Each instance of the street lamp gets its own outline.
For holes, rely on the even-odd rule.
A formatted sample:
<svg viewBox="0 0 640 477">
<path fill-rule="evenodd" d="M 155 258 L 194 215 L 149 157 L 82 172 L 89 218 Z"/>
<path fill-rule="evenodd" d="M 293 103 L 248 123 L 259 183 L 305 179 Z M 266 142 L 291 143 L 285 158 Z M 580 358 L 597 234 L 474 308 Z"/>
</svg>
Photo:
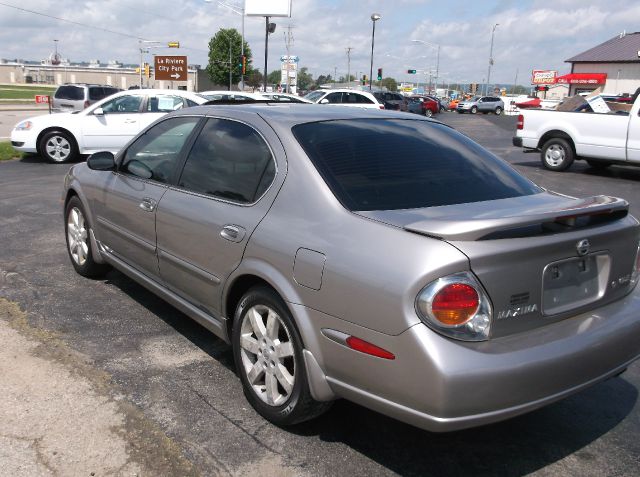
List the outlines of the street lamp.
<svg viewBox="0 0 640 477">
<path fill-rule="evenodd" d="M 372 38 L 371 55 L 370 74 L 369 78 L 370 84 L 370 92 L 372 89 L 372 83 L 373 61 L 374 47 L 375 31 L 375 27 L 376 21 L 378 21 L 381 17 L 381 15 L 377 13 L 372 13 L 370 19 L 371 17 L 372 23 Z"/>
<path fill-rule="evenodd" d="M 491 69 L 494 62 L 493 57 L 494 34 L 496 29 L 499 24 L 497 23 L 493 25 L 491 39 L 490 53 L 487 77 L 487 81 L 485 89 L 485 95 L 488 95 L 488 89 L 490 82 Z"/>
<path fill-rule="evenodd" d="M 141 90 L 143 86 L 143 53 L 150 53 L 150 48 L 157 48 L 161 47 L 161 43 L 159 41 L 149 40 L 138 40 L 139 45 L 140 57 L 139 82 L 139 86 Z"/>
<path fill-rule="evenodd" d="M 437 89 L 439 74 L 439 66 L 440 48 L 440 44 L 435 44 L 425 41 L 421 40 L 417 40 L 413 39 L 415 40 L 411 40 L 412 42 L 424 44 L 424 45 L 437 49 L 436 71 L 435 77 L 436 91 Z"/>
<path fill-rule="evenodd" d="M 242 36 L 241 45 L 241 56 L 244 57 L 244 38 L 245 16 L 245 11 L 244 6 L 239 6 L 231 4 L 226 3 L 221 1 L 215 1 L 220 5 L 226 7 L 234 13 L 241 15 L 242 19 L 241 28 L 241 38 Z M 244 91 L 244 76 L 241 71 L 241 90 Z M 203 0 L 207 3 L 213 3 L 214 0 Z"/>
</svg>

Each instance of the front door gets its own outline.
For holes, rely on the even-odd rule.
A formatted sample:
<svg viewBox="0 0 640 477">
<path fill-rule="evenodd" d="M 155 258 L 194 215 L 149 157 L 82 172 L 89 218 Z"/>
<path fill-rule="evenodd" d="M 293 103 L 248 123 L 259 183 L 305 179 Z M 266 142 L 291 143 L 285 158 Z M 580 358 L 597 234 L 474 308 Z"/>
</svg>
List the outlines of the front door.
<svg viewBox="0 0 640 477">
<path fill-rule="evenodd" d="M 640 109 L 631 113 L 629 120 L 627 142 L 627 161 L 640 163 Z"/>
<path fill-rule="evenodd" d="M 274 154 L 261 134 L 245 123 L 227 119 L 209 118 L 200 133 L 187 157 L 176 187 L 170 188 L 163 196 L 158 206 L 156 226 L 160 272 L 163 282 L 174 291 L 213 315 L 219 315 L 221 290 L 227 278 L 239 265 L 250 236 L 273 202 L 276 193 L 271 186 L 276 176 L 276 164 Z M 265 128 L 265 134 L 274 134 Z"/>
<path fill-rule="evenodd" d="M 200 118 L 194 117 L 179 117 L 168 119 L 158 124 L 136 140 L 125 152 L 117 172 L 113 174 L 108 185 L 108 193 L 104 195 L 104 203 L 100 204 L 98 198 L 96 206 L 100 240 L 117 256 L 133 267 L 153 278 L 159 278 L 156 248 L 156 209 L 167 189 L 167 184 L 173 179 L 182 150 Z"/>
<path fill-rule="evenodd" d="M 95 114 L 95 111 L 86 115 L 82 123 L 82 152 L 87 153 L 102 151 L 109 151 L 116 153 L 141 130 L 139 124 L 140 110 L 143 103 L 144 96 L 139 94 L 133 94 L 115 97 L 101 106 L 102 114 Z"/>
</svg>

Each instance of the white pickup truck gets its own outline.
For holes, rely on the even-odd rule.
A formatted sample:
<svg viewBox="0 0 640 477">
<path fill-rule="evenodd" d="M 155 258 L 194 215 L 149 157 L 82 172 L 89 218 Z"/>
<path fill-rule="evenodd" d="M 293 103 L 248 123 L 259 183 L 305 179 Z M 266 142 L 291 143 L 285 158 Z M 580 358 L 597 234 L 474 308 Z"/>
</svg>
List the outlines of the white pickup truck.
<svg viewBox="0 0 640 477">
<path fill-rule="evenodd" d="M 560 171 L 566 170 L 576 159 L 585 159 L 593 168 L 603 168 L 612 164 L 633 165 L 640 166 L 640 97 L 636 97 L 629 113 L 614 113 L 566 112 L 542 110 L 522 110 L 518 117 L 516 135 L 513 139 L 513 146 L 540 151 L 542 164 L 549 170 Z"/>
</svg>

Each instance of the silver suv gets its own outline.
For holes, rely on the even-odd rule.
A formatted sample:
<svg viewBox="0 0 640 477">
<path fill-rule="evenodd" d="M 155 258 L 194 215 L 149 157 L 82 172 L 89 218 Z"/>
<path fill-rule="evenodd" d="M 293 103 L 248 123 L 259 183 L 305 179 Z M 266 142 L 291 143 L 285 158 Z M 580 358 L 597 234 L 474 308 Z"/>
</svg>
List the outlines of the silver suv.
<svg viewBox="0 0 640 477">
<path fill-rule="evenodd" d="M 481 112 L 485 114 L 492 112 L 497 115 L 501 115 L 504 110 L 504 102 L 499 97 L 485 96 L 475 96 L 470 99 L 457 104 L 457 112 L 460 113 L 470 112 L 472 114 L 476 114 L 477 112 Z"/>
<path fill-rule="evenodd" d="M 77 111 L 82 110 L 94 103 L 107 97 L 117 92 L 121 91 L 121 89 L 108 85 L 86 84 L 65 84 L 58 87 L 53 96 L 52 103 L 52 109 L 56 111 Z"/>
</svg>

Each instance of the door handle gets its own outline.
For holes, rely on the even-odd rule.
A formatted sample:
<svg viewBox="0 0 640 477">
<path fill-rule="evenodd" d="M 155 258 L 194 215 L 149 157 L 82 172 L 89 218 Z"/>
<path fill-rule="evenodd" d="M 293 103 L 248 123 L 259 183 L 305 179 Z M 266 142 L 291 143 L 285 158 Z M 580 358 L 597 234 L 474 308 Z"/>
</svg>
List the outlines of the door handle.
<svg viewBox="0 0 640 477">
<path fill-rule="evenodd" d="M 141 204 L 140 202 L 139 207 L 145 211 L 149 212 L 153 212 L 154 211 L 157 204 L 157 203 L 154 199 L 150 198 L 143 198 Z"/>
<path fill-rule="evenodd" d="M 126 124 L 132 124 L 138 122 L 134 119 L 127 119 L 123 122 Z"/>
<path fill-rule="evenodd" d="M 234 242 L 241 242 L 243 239 L 246 233 L 245 229 L 237 225 L 225 225 L 220 233 L 221 237 L 227 240 Z"/>
</svg>

